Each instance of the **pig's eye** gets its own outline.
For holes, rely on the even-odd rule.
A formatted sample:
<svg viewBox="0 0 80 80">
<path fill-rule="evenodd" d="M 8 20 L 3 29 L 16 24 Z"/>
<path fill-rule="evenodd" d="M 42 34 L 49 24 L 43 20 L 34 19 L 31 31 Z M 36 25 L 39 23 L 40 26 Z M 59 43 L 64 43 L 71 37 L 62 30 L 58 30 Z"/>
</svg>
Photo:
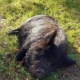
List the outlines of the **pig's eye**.
<svg viewBox="0 0 80 80">
<path fill-rule="evenodd" d="M 40 56 L 36 56 L 35 60 L 36 58 L 36 60 L 40 60 Z"/>
<path fill-rule="evenodd" d="M 42 48 L 37 48 L 37 50 L 36 48 L 37 52 L 41 52 L 42 50 Z"/>
<path fill-rule="evenodd" d="M 40 60 L 44 58 L 43 55 L 38 55 L 34 58 L 37 60 Z"/>
</svg>

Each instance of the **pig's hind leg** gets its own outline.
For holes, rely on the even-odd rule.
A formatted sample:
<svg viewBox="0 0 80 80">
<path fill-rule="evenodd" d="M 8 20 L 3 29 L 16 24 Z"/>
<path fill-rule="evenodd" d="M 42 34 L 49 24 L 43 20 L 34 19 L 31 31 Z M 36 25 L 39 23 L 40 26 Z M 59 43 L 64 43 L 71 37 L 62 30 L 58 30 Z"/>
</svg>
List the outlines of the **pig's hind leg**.
<svg viewBox="0 0 80 80">
<path fill-rule="evenodd" d="M 14 30 L 12 30 L 6 33 L 9 35 L 18 35 L 20 31 L 20 28 Z"/>
</svg>

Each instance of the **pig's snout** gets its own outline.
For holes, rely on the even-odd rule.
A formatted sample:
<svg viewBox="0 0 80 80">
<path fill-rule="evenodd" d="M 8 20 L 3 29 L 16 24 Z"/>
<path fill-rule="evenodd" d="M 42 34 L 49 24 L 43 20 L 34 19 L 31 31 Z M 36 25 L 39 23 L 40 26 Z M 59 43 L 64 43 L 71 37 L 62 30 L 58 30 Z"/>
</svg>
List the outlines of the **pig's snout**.
<svg viewBox="0 0 80 80">
<path fill-rule="evenodd" d="M 45 72 L 43 68 L 40 67 L 36 69 L 35 72 L 35 76 L 39 78 L 44 78 L 45 76 Z"/>
<path fill-rule="evenodd" d="M 45 70 L 41 62 L 39 61 L 35 61 L 33 65 L 30 66 L 29 70 L 32 75 L 39 78 L 44 78 L 45 76 Z"/>
</svg>

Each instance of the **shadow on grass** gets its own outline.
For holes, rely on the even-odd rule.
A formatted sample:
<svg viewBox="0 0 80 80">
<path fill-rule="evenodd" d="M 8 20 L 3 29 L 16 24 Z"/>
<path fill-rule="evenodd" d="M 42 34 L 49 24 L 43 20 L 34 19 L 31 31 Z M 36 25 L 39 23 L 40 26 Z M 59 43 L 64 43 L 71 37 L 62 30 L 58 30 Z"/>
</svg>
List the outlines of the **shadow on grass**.
<svg viewBox="0 0 80 80">
<path fill-rule="evenodd" d="M 63 3 L 64 6 L 70 9 L 72 9 L 76 10 L 80 12 L 80 0 L 65 0 Z"/>
</svg>

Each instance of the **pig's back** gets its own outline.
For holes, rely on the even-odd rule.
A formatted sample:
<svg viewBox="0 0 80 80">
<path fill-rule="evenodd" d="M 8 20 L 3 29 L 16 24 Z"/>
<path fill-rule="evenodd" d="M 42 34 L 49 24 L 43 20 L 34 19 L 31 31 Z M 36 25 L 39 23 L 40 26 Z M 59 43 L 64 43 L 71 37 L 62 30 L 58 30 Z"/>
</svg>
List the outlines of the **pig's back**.
<svg viewBox="0 0 80 80">
<path fill-rule="evenodd" d="M 46 35 L 52 31 L 56 29 L 57 30 L 57 34 L 55 38 L 54 44 L 57 46 L 67 47 L 66 46 L 67 42 L 66 41 L 66 37 L 63 30 L 59 27 L 57 23 L 52 17 L 45 15 L 37 15 L 39 16 L 35 16 L 31 18 L 30 18 L 21 25 L 21 30 L 19 36 L 18 35 L 19 39 L 18 37 L 20 45 L 21 47 L 24 43 L 24 46 L 28 46 L 28 44 L 32 44 L 31 45 L 34 43 L 43 39 L 45 35 Z M 65 51 L 64 49 L 62 53 Z"/>
<path fill-rule="evenodd" d="M 41 37 L 43 37 L 48 33 L 55 29 L 55 28 L 59 28 L 56 26 L 58 26 L 55 20 L 52 18 L 46 15 L 37 15 L 39 16 L 35 16 L 30 18 L 23 23 L 20 27 L 20 32 L 18 36 L 19 42 L 21 46 L 24 42 L 25 43 L 26 40 L 30 42 L 31 41 L 36 40 Z"/>
</svg>

